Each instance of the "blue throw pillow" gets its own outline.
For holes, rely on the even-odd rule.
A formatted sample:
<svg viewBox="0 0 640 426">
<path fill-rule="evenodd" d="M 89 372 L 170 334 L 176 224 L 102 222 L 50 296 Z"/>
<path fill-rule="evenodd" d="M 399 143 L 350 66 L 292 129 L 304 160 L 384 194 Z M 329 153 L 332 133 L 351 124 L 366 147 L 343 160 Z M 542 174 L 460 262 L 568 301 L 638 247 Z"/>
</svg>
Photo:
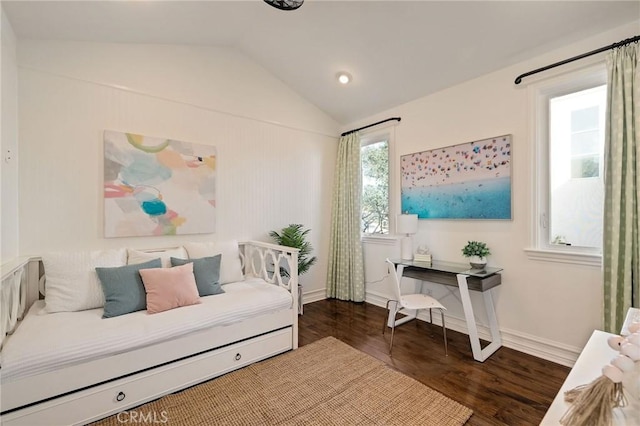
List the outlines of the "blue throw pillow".
<svg viewBox="0 0 640 426">
<path fill-rule="evenodd" d="M 96 267 L 96 271 L 100 280 L 105 298 L 103 318 L 115 317 L 137 311 L 146 309 L 146 294 L 143 282 L 139 273 L 139 269 L 158 268 L 162 267 L 161 260 L 157 258 L 144 263 L 129 265 L 118 267 Z"/>
<path fill-rule="evenodd" d="M 220 274 L 221 254 L 211 257 L 207 257 L 196 259 L 180 259 L 171 257 L 171 266 L 180 266 L 189 263 L 193 263 L 193 270 L 199 294 L 200 297 L 218 294 L 225 293 L 220 284 Z"/>
</svg>

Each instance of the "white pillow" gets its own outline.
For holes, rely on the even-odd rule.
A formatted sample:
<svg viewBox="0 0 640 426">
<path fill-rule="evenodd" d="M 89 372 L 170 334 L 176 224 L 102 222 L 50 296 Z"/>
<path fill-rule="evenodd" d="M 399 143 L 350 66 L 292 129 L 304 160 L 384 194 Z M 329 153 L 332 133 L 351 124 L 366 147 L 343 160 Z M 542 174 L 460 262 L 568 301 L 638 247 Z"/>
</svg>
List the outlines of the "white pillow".
<svg viewBox="0 0 640 426">
<path fill-rule="evenodd" d="M 239 253 L 239 249 L 237 241 L 233 240 L 228 242 L 186 243 L 184 246 L 189 256 L 189 259 L 194 259 L 213 256 L 221 253 L 220 280 L 220 284 L 224 284 L 234 282 L 243 281 L 244 279 Z"/>
<path fill-rule="evenodd" d="M 45 307 L 43 312 L 47 313 L 62 312 L 71 312 L 98 308 L 104 306 L 105 300 L 99 279 L 95 270 L 96 267 L 116 267 L 126 265 L 126 249 L 116 249 L 114 250 L 70 252 L 54 252 L 43 255 L 42 258 L 46 280 Z"/>
<path fill-rule="evenodd" d="M 183 259 L 187 259 L 187 253 L 183 247 L 177 247 L 179 248 L 148 252 L 130 249 L 128 249 L 128 255 L 127 264 L 129 265 L 142 263 L 159 258 L 161 259 L 162 267 L 167 268 L 171 267 L 171 263 L 170 258 L 173 257 Z"/>
</svg>

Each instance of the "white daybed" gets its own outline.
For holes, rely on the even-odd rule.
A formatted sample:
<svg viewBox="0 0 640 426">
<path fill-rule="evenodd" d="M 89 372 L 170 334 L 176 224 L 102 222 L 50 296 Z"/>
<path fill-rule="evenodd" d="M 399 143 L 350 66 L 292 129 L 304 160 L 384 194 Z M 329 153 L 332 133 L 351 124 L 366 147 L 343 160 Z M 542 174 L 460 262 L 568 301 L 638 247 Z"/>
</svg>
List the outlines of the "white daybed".
<svg viewBox="0 0 640 426">
<path fill-rule="evenodd" d="M 4 425 L 33 425 L 84 424 L 127 409 L 283 352 L 297 348 L 298 293 L 297 288 L 297 249 L 259 242 L 241 243 L 239 253 L 243 266 L 244 280 L 223 285 L 224 294 L 202 297 L 200 304 L 183 307 L 152 315 L 139 311 L 112 318 L 102 319 L 102 308 L 72 312 L 39 315 L 45 302 L 36 299 L 41 263 L 36 259 L 25 264 L 25 270 L 3 271 L 2 294 L 3 326 L 16 331 L 3 341 L 0 371 L 0 422 Z M 287 281 L 278 273 L 283 265 L 292 273 Z M 30 312 L 14 326 L 21 307 Z"/>
</svg>

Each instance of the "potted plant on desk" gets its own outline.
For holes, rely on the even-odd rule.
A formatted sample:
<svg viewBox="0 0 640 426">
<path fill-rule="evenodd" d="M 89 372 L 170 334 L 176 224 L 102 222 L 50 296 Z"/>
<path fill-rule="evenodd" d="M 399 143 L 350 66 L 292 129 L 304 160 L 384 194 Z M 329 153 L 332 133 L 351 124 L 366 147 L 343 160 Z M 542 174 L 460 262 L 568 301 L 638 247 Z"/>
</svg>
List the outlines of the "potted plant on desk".
<svg viewBox="0 0 640 426">
<path fill-rule="evenodd" d="M 310 242 L 305 239 L 311 229 L 302 229 L 305 227 L 301 224 L 290 224 L 279 232 L 272 230 L 269 234 L 277 244 L 299 249 L 298 258 L 298 277 L 307 272 L 312 265 L 316 262 L 317 258 L 311 255 L 313 248 Z M 301 298 L 302 294 L 301 290 L 302 286 L 299 281 L 298 285 L 299 303 L 299 313 L 302 314 L 302 302 Z M 281 267 L 281 275 L 289 277 L 289 271 Z"/>
<path fill-rule="evenodd" d="M 487 262 L 486 257 L 491 254 L 489 249 L 485 242 L 472 241 L 468 241 L 467 245 L 462 249 L 462 254 L 469 259 L 470 264 L 472 268 L 477 269 L 481 269 L 485 267 Z"/>
</svg>

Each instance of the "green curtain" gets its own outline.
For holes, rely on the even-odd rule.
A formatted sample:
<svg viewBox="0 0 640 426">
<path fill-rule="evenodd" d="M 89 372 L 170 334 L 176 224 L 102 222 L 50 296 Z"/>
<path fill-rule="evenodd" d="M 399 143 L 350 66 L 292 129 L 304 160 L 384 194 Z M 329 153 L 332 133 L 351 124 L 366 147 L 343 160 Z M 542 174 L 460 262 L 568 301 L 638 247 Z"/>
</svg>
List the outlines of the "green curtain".
<svg viewBox="0 0 640 426">
<path fill-rule="evenodd" d="M 358 302 L 365 300 L 363 257 L 361 239 L 361 201 L 362 179 L 360 157 L 360 135 L 356 132 L 341 137 L 339 142 L 334 185 L 327 283 L 327 297 Z"/>
<path fill-rule="evenodd" d="M 607 58 L 608 77 L 607 110 L 605 142 L 605 205 L 603 251 L 604 289 L 604 330 L 614 333 L 619 333 L 627 311 L 630 306 L 639 307 L 638 285 L 640 280 L 639 237 L 640 206 L 639 202 L 640 194 L 640 68 L 638 62 L 640 55 L 639 45 L 637 43 L 613 50 Z"/>
</svg>

